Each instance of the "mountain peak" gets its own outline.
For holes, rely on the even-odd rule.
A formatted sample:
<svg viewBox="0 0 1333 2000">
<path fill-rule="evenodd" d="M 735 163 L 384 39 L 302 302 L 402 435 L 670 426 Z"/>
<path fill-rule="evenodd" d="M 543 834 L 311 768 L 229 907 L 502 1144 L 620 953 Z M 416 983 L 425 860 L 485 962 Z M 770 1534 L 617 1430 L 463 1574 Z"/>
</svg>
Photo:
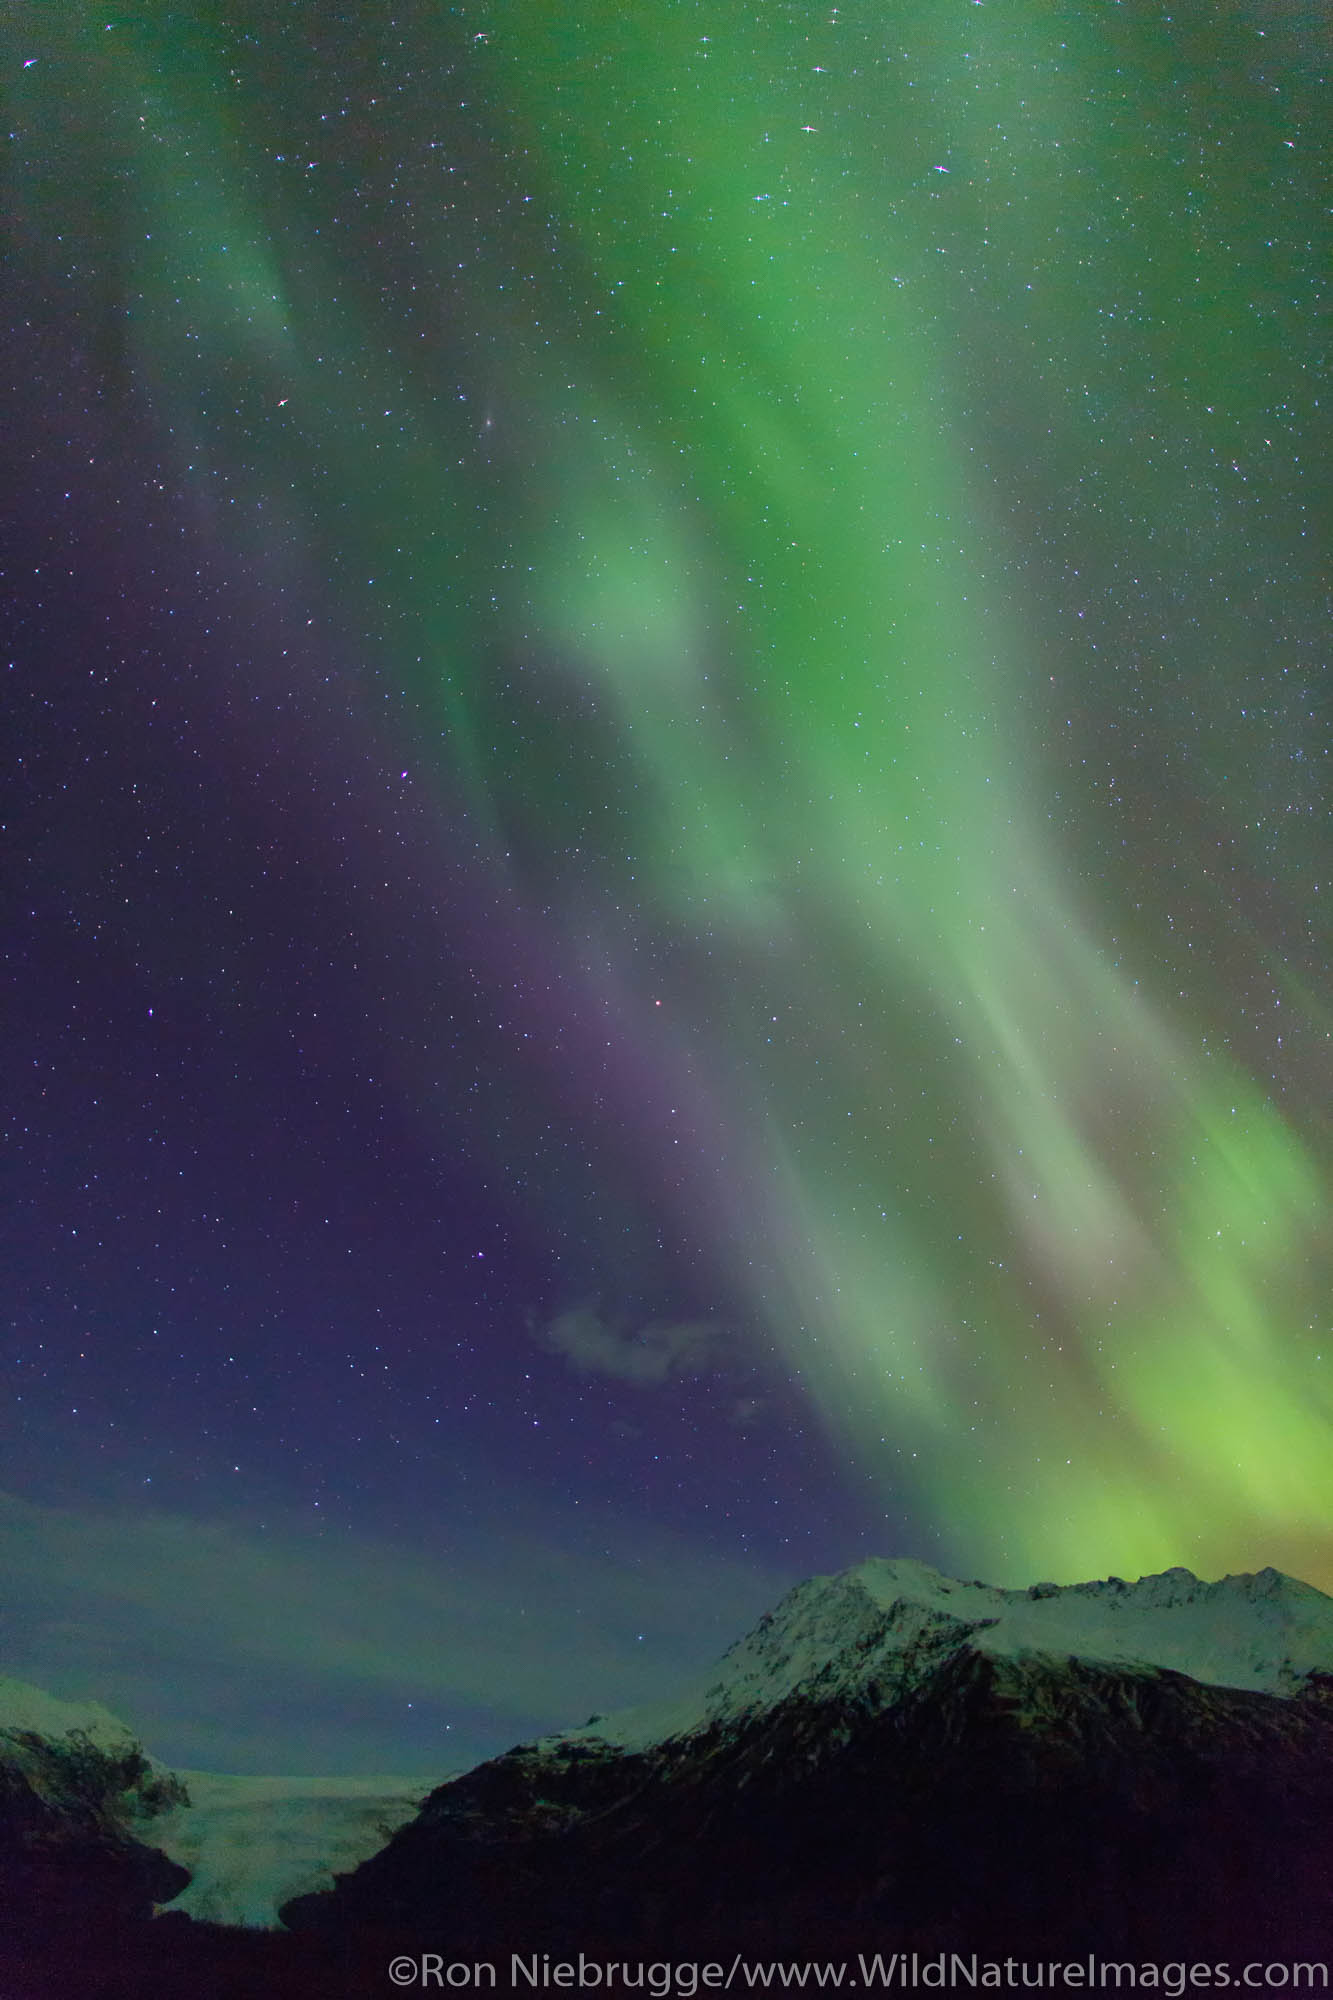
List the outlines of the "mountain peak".
<svg viewBox="0 0 1333 2000">
<path fill-rule="evenodd" d="M 956 1579 L 912 1558 L 871 1558 L 839 1573 L 806 1579 L 725 1654 L 714 1672 L 674 1705 L 606 1716 L 572 1735 L 631 1749 L 762 1714 L 794 1695 L 877 1706 L 898 1699 L 964 1648 L 1000 1660 L 1039 1658 L 1172 1671 L 1209 1685 L 1290 1697 L 1300 1692 L 1312 1674 L 1333 1672 L 1333 1598 L 1271 1567 L 1207 1583 L 1180 1566 L 1130 1582 L 1117 1576 L 1066 1585 L 1046 1581 L 1015 1589 Z"/>
<path fill-rule="evenodd" d="M 1328 1856 L 1333 1850 L 1333 1712 L 1322 1677 L 1333 1669 L 1333 1600 L 1273 1569 L 1207 1582 L 1180 1567 L 1148 1577 L 1004 1588 L 950 1578 L 920 1561 L 878 1559 L 797 1585 L 675 1709 L 629 1713 L 515 1750 L 436 1790 L 389 1846 L 327 1895 L 283 1906 L 284 1922 L 330 1935 L 436 1926 L 461 1960 L 521 1912 L 522 1935 L 566 1956 L 593 1924 L 649 1953 L 689 1937 L 691 1955 L 722 1958 L 717 1939 L 739 1936 L 790 1953 L 888 1935 L 898 1949 L 1044 1952 L 1141 1957 L 1313 1953 L 1333 1932 Z"/>
<path fill-rule="evenodd" d="M 97 1701 L 65 1701 L 32 1684 L 0 1675 L 0 1737 L 26 1733 L 56 1739 L 79 1733 L 106 1750 L 134 1742 L 134 1730 Z"/>
</svg>

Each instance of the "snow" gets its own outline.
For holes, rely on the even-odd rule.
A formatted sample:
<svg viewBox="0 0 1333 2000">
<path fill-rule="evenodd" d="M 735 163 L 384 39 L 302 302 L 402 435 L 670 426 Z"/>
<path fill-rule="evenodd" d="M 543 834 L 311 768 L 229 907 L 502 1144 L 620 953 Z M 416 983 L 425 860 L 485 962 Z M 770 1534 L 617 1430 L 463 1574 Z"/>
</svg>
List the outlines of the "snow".
<svg viewBox="0 0 1333 2000">
<path fill-rule="evenodd" d="M 292 1896 L 331 1886 L 333 1870 L 349 1871 L 385 1845 L 393 1830 L 415 1815 L 424 1794 L 449 1773 L 429 1781 L 397 1777 L 251 1777 L 181 1770 L 191 1803 L 162 1814 L 134 1817 L 127 1830 L 190 1870 L 193 1880 L 166 1908 L 183 1911 L 200 1920 L 265 1928 L 278 1927 L 277 1908 Z M 63 1701 L 28 1683 L 0 1677 L 0 1755 L 6 1732 L 29 1732 L 58 1743 L 77 1730 L 107 1751 L 137 1745 L 136 1730 L 98 1703 Z M 13 1745 L 10 1756 L 21 1766 L 26 1762 L 21 1747 Z M 169 1768 L 149 1756 L 154 1771 Z"/>
<path fill-rule="evenodd" d="M 1024 1591 L 949 1580 L 922 1563 L 871 1561 L 850 1572 L 886 1612 L 903 1601 L 919 1603 L 952 1618 L 992 1621 L 972 1639 L 980 1652 L 1016 1657 L 1037 1653 L 1112 1663 L 1139 1663 L 1181 1672 L 1200 1682 L 1285 1696 L 1294 1695 L 1312 1671 L 1333 1672 L 1333 1600 L 1312 1587 L 1271 1569 L 1207 1583 L 1180 1567 L 1130 1583 L 1118 1578 L 1066 1586 L 1037 1584 Z"/>
<path fill-rule="evenodd" d="M 181 1771 L 192 1803 L 146 1823 L 139 1833 L 192 1872 L 192 1881 L 165 1909 L 184 1911 L 197 1920 L 261 1928 L 278 1927 L 278 1907 L 294 1896 L 331 1887 L 334 1872 L 348 1872 L 383 1847 L 395 1829 L 414 1816 L 428 1787 L 419 1779 L 388 1777 L 251 1777 Z"/>
<path fill-rule="evenodd" d="M 83 1732 L 101 1748 L 107 1749 L 135 1743 L 135 1731 L 99 1703 L 86 1701 L 73 1702 L 61 1700 L 30 1684 L 0 1676 L 0 1734 L 11 1732 L 29 1732 L 47 1738 L 60 1739 L 72 1732 Z"/>
<path fill-rule="evenodd" d="M 1208 1583 L 1179 1568 L 1130 1583 L 1114 1578 L 1073 1585 L 1036 1584 L 1023 1591 L 954 1580 L 919 1561 L 871 1559 L 846 1572 L 803 1582 L 674 1704 L 621 1711 L 539 1745 L 553 1752 L 560 1743 L 601 1743 L 629 1751 L 762 1713 L 798 1690 L 815 1699 L 864 1695 L 872 1686 L 902 1693 L 961 1647 L 1016 1661 L 1035 1657 L 1170 1669 L 1204 1683 L 1290 1697 L 1312 1672 L 1333 1673 L 1333 1598 L 1272 1569 Z"/>
</svg>

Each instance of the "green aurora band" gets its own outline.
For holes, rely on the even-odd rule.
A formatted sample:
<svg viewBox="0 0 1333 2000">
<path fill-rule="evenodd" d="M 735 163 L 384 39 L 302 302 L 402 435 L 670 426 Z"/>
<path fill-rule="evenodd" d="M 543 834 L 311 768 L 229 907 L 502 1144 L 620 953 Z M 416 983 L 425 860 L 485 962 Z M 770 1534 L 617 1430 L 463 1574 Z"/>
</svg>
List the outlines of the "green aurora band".
<svg viewBox="0 0 1333 2000">
<path fill-rule="evenodd" d="M 1192 560 L 1200 575 L 1239 574 L 1252 519 L 1218 511 L 1205 558 L 1181 538 L 1202 509 L 1187 454 L 1098 447 L 1136 379 L 1150 436 L 1195 435 L 1209 404 L 1256 422 L 1273 336 L 1235 337 L 1273 223 L 1220 159 L 1187 174 L 1175 153 L 1207 123 L 1170 28 L 1106 9 L 541 5 L 515 0 L 454 18 L 414 11 L 411 105 L 365 178 L 405 274 L 398 299 L 331 226 L 355 172 L 314 193 L 319 80 L 290 81 L 290 142 L 239 38 L 176 26 L 95 53 L 142 193 L 132 351 L 191 468 L 229 465 L 231 545 L 272 574 L 275 521 L 375 578 L 373 602 L 391 600 L 401 673 L 440 739 L 440 790 L 465 801 L 498 879 L 538 911 L 567 981 L 635 1088 L 666 1223 L 705 1246 L 737 1309 L 802 1383 L 856 1482 L 938 1526 L 941 1564 L 1009 1583 L 1185 1564 L 1208 1575 L 1271 1562 L 1333 1587 L 1333 1371 L 1316 1334 L 1330 1190 L 1308 1131 L 1176 1000 L 1141 938 L 1109 915 L 1053 812 L 1058 645 L 1107 678 L 1112 667 L 1028 594 L 994 464 L 1047 452 L 1046 484 L 1078 486 L 1075 536 L 1114 547 L 1120 579 Z M 408 292 L 454 299 L 451 354 L 471 353 L 466 404 L 445 402 L 436 336 Z M 1287 129 L 1254 88 L 1258 150 Z M 331 181 L 342 136 L 325 124 L 318 173 Z M 393 148 L 411 202 L 383 206 Z"/>
</svg>

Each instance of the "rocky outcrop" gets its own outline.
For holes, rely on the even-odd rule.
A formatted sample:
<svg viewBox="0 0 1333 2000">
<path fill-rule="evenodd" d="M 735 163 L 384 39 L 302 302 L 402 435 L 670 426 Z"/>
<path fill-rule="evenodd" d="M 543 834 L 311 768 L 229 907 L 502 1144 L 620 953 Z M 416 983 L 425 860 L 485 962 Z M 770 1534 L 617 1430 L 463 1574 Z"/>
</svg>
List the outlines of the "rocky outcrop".
<svg viewBox="0 0 1333 2000">
<path fill-rule="evenodd" d="M 67 1933 L 72 1929 L 142 1920 L 189 1881 L 188 1873 L 140 1836 L 154 1815 L 180 1802 L 184 1789 L 169 1775 L 156 1770 L 128 1730 L 100 1709 L 86 1714 L 12 1682 L 7 1685 L 19 1697 L 0 1706 L 0 1923 L 8 1934 Z M 79 1718 L 72 1727 L 59 1728 L 70 1717 Z"/>
</svg>

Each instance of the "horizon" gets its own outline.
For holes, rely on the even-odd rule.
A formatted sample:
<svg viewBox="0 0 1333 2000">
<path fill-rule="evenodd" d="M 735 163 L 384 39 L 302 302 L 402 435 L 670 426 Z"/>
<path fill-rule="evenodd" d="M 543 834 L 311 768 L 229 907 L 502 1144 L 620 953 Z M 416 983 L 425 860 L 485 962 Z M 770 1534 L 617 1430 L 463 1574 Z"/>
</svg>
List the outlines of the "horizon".
<svg viewBox="0 0 1333 2000">
<path fill-rule="evenodd" d="M 1333 1595 L 1271 1566 L 1208 1580 L 1180 1567 L 1132 1578 L 1086 1578 L 1058 1584 L 1040 1578 L 1025 1586 L 992 1585 L 981 1580 L 949 1577 L 915 1558 L 869 1556 L 841 1571 L 818 1573 L 793 1584 L 749 1626 L 734 1635 L 717 1655 L 688 1667 L 657 1702 L 631 1702 L 609 1712 L 596 1710 L 581 1723 L 573 1719 L 546 1720 L 515 1737 L 496 1732 L 453 1738 L 449 1728 L 429 1746 L 420 1743 L 413 1767 L 347 1770 L 339 1768 L 254 1770 L 195 1765 L 170 1755 L 146 1731 L 87 1686 L 62 1694 L 0 1671 L 0 1684 L 18 1685 L 71 1707 L 100 1707 L 138 1743 L 157 1765 L 168 1767 L 184 1779 L 207 1777 L 251 1781 L 260 1786 L 349 1785 L 355 1790 L 374 1781 L 444 1783 L 507 1751 L 541 1738 L 581 1733 L 595 1721 L 602 1725 L 641 1708 L 671 1708 L 694 1687 L 696 1694 L 702 1681 L 805 1584 L 833 1581 L 873 1564 L 926 1570 L 946 1584 L 1013 1596 L 1021 1601 L 1041 1591 L 1041 1601 L 1051 1602 L 1050 1593 L 1079 1592 L 1098 1585 L 1117 1584 L 1131 1592 L 1143 1584 L 1180 1578 L 1213 1592 L 1228 1583 L 1250 1583 L 1271 1576 L 1318 1594 L 1333 1612 Z M 1090 1653 L 1085 1657 L 1137 1659 L 1140 1655 Z M 1169 1605 L 1152 1607 L 1168 1615 L 1182 1607 Z M 1238 1686 L 1252 1683 L 1226 1680 L 1221 1685 Z M 11 1726 L 0 1715 L 0 1728 Z M 64 1728 L 84 1726 L 72 1722 Z"/>
</svg>

